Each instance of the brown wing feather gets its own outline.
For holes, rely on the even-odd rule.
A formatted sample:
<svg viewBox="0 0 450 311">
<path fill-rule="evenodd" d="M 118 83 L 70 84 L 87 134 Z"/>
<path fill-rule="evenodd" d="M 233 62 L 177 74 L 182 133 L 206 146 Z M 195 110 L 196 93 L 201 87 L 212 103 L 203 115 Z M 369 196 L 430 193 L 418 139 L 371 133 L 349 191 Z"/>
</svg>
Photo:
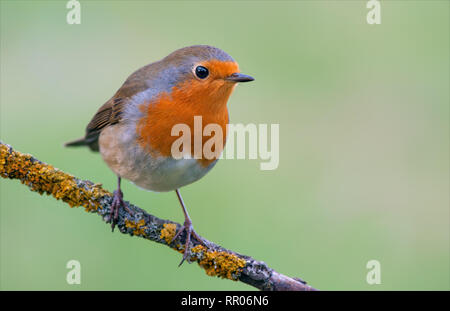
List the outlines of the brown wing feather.
<svg viewBox="0 0 450 311">
<path fill-rule="evenodd" d="M 100 130 L 106 126 L 118 123 L 121 119 L 121 114 L 124 107 L 125 101 L 121 98 L 114 98 L 105 103 L 103 106 L 101 106 L 90 122 L 87 126 L 86 131 L 86 135 L 93 133 Z"/>
<path fill-rule="evenodd" d="M 98 151 L 98 138 L 101 132 L 101 130 L 107 126 L 119 123 L 121 121 L 121 117 L 126 101 L 119 97 L 117 97 L 110 100 L 103 105 L 99 109 L 90 122 L 86 128 L 85 143 L 94 151 Z"/>
</svg>

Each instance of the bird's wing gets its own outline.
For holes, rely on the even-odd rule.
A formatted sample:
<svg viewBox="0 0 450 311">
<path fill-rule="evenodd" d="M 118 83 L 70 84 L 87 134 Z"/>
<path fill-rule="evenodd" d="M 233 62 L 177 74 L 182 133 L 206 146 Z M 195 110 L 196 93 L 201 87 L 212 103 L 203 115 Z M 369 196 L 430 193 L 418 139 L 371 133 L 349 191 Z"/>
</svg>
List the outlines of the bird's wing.
<svg viewBox="0 0 450 311">
<path fill-rule="evenodd" d="M 102 129 L 110 125 L 116 124 L 121 121 L 121 115 L 126 103 L 124 99 L 119 97 L 115 97 L 108 101 L 103 105 L 99 109 L 87 126 L 86 129 L 86 133 L 84 139 L 85 145 L 87 145 L 94 151 L 99 151 L 98 143 L 98 139 Z"/>
<path fill-rule="evenodd" d="M 99 151 L 98 140 L 101 131 L 108 126 L 123 122 L 122 114 L 129 101 L 130 98 L 139 93 L 149 88 L 147 81 L 155 75 L 161 66 L 162 65 L 158 62 L 143 67 L 138 70 L 128 77 L 128 78 L 114 96 L 103 105 L 99 109 L 87 126 L 85 137 L 65 144 L 68 146 L 89 146 L 92 151 Z"/>
<path fill-rule="evenodd" d="M 90 149 L 94 151 L 99 151 L 98 140 L 101 131 L 108 126 L 123 122 L 122 114 L 130 99 L 134 95 L 147 89 L 148 87 L 144 79 L 137 75 L 138 71 L 132 74 L 112 98 L 100 107 L 89 123 L 86 128 L 85 136 L 77 140 L 66 143 L 65 146 L 89 146 Z"/>
</svg>

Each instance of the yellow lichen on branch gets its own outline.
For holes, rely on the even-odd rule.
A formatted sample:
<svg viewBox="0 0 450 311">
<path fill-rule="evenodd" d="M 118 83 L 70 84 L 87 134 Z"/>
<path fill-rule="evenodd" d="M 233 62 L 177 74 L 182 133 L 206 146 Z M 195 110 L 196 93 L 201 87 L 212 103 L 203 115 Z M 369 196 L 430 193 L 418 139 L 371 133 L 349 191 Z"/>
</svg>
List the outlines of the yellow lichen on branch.
<svg viewBox="0 0 450 311">
<path fill-rule="evenodd" d="M 191 249 L 192 255 L 191 259 L 188 261 L 196 261 L 205 271 L 210 276 L 216 276 L 233 280 L 237 280 L 242 270 L 246 264 L 245 260 L 231 253 L 223 251 L 213 251 L 202 245 L 197 245 Z M 170 245 L 172 240 L 176 233 L 177 224 L 169 223 L 165 223 L 161 231 L 160 238 L 165 240 L 168 245 Z M 183 252 L 178 248 L 173 248 L 181 252 Z"/>
<path fill-rule="evenodd" d="M 196 257 L 198 263 L 201 267 L 205 269 L 206 273 L 210 276 L 217 276 L 228 279 L 233 280 L 237 280 L 242 270 L 246 264 L 245 260 L 231 253 L 223 251 L 212 251 L 208 250 L 205 246 L 201 245 L 196 245 L 192 250 Z"/>
<path fill-rule="evenodd" d="M 176 224 L 170 223 L 165 223 L 167 224 L 163 224 L 163 228 L 161 231 L 161 233 L 160 238 L 165 240 L 168 245 L 170 244 L 172 240 L 176 233 Z"/>
<path fill-rule="evenodd" d="M 30 155 L 21 153 L 11 149 L 2 143 L 0 146 L 0 175 L 5 178 L 18 179 L 33 190 L 41 194 L 45 193 L 51 195 L 57 199 L 68 203 L 71 207 L 78 206 L 86 207 L 86 211 L 94 211 L 101 207 L 98 199 L 110 193 L 94 185 L 88 188 L 79 186 L 74 176 L 63 172 L 49 165 L 36 160 Z"/>
<path fill-rule="evenodd" d="M 128 228 L 134 229 L 133 234 L 134 235 L 146 236 L 145 235 L 145 229 L 147 228 L 145 225 L 145 220 L 143 219 L 140 220 L 136 223 L 127 219 L 125 221 L 125 226 Z"/>
</svg>

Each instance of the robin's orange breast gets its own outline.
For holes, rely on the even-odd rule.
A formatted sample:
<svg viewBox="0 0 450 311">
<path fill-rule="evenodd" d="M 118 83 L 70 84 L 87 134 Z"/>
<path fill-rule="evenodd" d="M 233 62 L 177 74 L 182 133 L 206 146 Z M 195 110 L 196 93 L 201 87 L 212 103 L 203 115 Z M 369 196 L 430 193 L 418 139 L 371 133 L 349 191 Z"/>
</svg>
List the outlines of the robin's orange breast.
<svg viewBox="0 0 450 311">
<path fill-rule="evenodd" d="M 228 83 L 222 80 L 215 80 L 207 83 L 193 79 L 184 82 L 172 89 L 171 93 L 162 93 L 150 102 L 141 104 L 140 109 L 144 116 L 138 123 L 136 129 L 139 144 L 154 156 L 161 155 L 167 157 L 171 156 L 172 143 L 180 137 L 171 135 L 172 128 L 178 124 L 186 124 L 191 130 L 191 152 L 193 158 L 194 150 L 194 116 L 202 116 L 202 129 L 209 124 L 215 124 L 220 125 L 223 144 L 222 146 L 215 146 L 217 154 L 221 153 L 225 144 L 227 132 L 228 116 L 228 112 L 226 104 L 234 88 L 234 84 Z M 207 159 L 203 157 L 199 161 L 202 166 L 206 167 L 218 159 Z M 203 145 L 211 136 L 202 136 Z"/>
</svg>

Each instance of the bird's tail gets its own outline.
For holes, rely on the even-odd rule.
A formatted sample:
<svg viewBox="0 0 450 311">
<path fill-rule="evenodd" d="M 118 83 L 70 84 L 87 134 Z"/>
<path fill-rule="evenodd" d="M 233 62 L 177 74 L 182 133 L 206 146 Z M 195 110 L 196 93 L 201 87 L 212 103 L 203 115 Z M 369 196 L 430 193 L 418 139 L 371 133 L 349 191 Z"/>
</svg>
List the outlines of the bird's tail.
<svg viewBox="0 0 450 311">
<path fill-rule="evenodd" d="M 89 147 L 92 151 L 99 151 L 98 137 L 99 135 L 97 134 L 93 134 L 95 135 L 87 135 L 84 137 L 68 142 L 63 145 L 66 147 L 74 147 L 85 146 Z"/>
<path fill-rule="evenodd" d="M 86 137 L 84 137 L 71 141 L 67 142 L 63 145 L 66 147 L 72 147 L 85 146 L 89 145 L 89 144 L 85 138 Z"/>
</svg>

